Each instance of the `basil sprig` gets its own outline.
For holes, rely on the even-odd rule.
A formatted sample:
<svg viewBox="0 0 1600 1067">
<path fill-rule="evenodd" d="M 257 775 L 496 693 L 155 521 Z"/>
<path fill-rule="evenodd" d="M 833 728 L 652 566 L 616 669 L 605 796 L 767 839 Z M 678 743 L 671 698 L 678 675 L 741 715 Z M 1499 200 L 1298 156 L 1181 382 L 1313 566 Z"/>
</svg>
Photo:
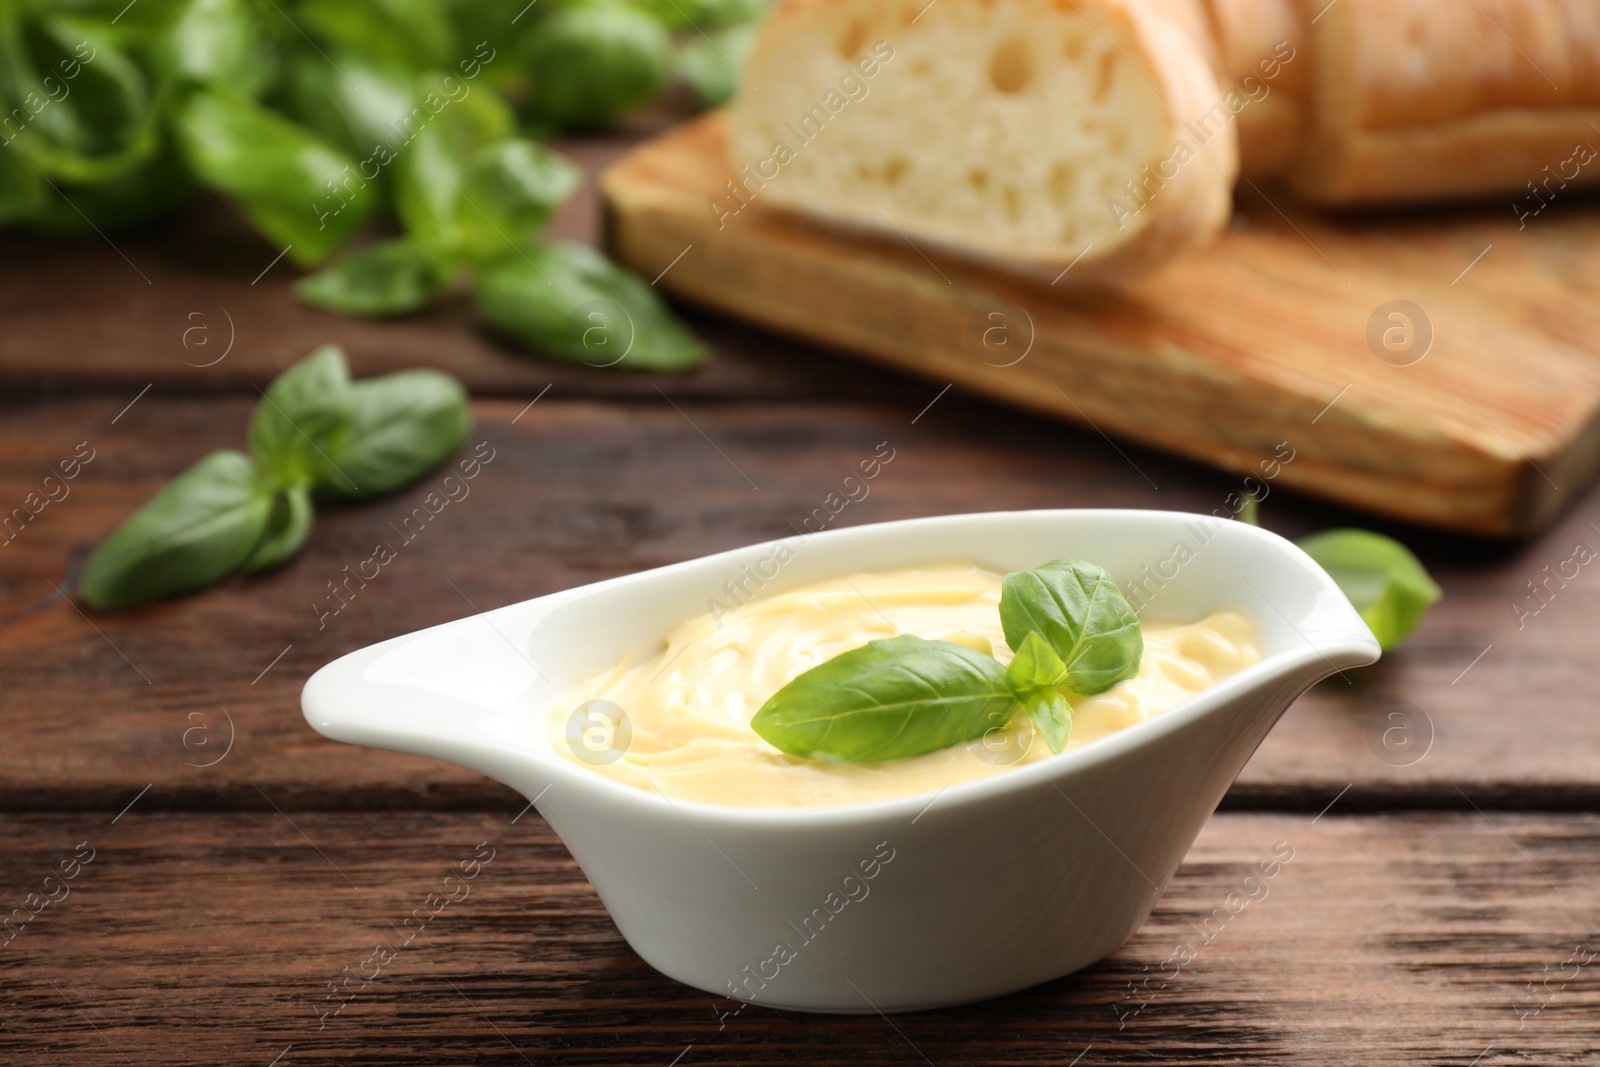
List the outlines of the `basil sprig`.
<svg viewBox="0 0 1600 1067">
<path fill-rule="evenodd" d="M 563 129 L 600 127 L 659 98 L 672 80 L 686 81 L 706 103 L 726 98 L 739 83 L 736 65 L 768 0 L 561 0 L 532 6 L 521 0 L 179 0 L 38 2 L 0 3 L 0 223 L 93 237 L 159 221 L 204 189 L 225 198 L 291 265 L 324 269 L 295 288 L 302 301 L 327 310 L 363 316 L 405 315 L 435 305 L 458 280 L 473 280 L 496 259 L 539 241 L 552 214 L 582 183 L 579 168 L 535 139 Z M 640 324 L 639 358 L 593 365 L 682 371 L 704 357 L 662 305 L 653 312 L 666 326 Z M 349 245 L 381 216 L 393 216 L 402 234 L 349 254 Z M 506 332 L 537 349 L 549 333 L 510 328 Z M 656 335 L 674 339 L 667 357 Z M 561 320 L 584 311 L 564 305 Z"/>
<path fill-rule="evenodd" d="M 1417 559 L 1403 544 L 1382 535 L 1359 529 L 1336 529 L 1303 538 L 1296 544 L 1328 572 L 1363 618 L 1385 652 L 1402 642 L 1418 626 L 1431 605 L 1442 597 L 1442 592 Z"/>
<path fill-rule="evenodd" d="M 249 423 L 249 456 L 236 451 L 215 451 L 176 478 L 96 549 L 78 582 L 78 592 L 87 605 L 108 609 L 132 607 L 174 597 L 213 585 L 238 569 L 260 572 L 287 562 L 304 545 L 313 525 L 313 495 L 349 499 L 368 499 L 394 492 L 434 468 L 462 443 L 471 425 L 466 392 L 454 378 L 433 370 L 406 371 L 352 383 L 343 352 L 326 345 L 282 373 L 266 390 Z"/>
<path fill-rule="evenodd" d="M 999 613 L 1008 643 L 1015 651 L 1010 665 L 960 644 L 904 635 L 847 651 L 799 675 L 766 701 L 750 722 L 756 733 L 781 751 L 806 758 L 854 762 L 873 762 L 917 756 L 971 740 L 1008 723 L 1022 707 L 1055 753 L 1064 750 L 1071 731 L 1071 695 L 1090 696 L 1137 674 L 1143 648 L 1138 619 L 1106 571 L 1082 560 L 1058 560 L 1033 570 L 1008 574 L 1003 581 Z"/>
</svg>

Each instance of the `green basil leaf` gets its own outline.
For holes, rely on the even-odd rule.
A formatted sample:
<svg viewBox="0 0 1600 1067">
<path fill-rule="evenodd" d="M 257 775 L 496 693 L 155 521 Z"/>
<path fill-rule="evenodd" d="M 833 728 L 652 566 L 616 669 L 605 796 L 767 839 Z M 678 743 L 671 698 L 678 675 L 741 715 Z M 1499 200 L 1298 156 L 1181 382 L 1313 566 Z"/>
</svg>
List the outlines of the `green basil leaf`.
<svg viewBox="0 0 1600 1067">
<path fill-rule="evenodd" d="M 754 24 L 732 26 L 689 39 L 680 49 L 677 60 L 677 71 L 704 105 L 718 106 L 727 102 L 735 95 L 742 81 L 741 68 L 753 42 L 757 28 Z"/>
<path fill-rule="evenodd" d="M 371 183 L 358 174 L 356 161 L 306 128 L 296 124 L 236 93 L 218 87 L 196 90 L 176 110 L 172 123 L 190 166 L 201 181 L 229 197 L 245 215 L 271 241 L 288 245 L 287 256 L 298 265 L 309 266 L 321 261 L 363 225 L 378 201 Z"/>
<path fill-rule="evenodd" d="M 357 160 L 356 175 L 386 189 L 392 174 L 391 166 L 399 148 L 422 120 L 416 110 L 416 74 L 410 69 L 377 62 L 361 54 L 338 51 L 329 56 L 309 47 L 292 50 L 285 59 L 286 69 L 277 102 L 287 114 Z"/>
<path fill-rule="evenodd" d="M 1010 719 L 1017 705 L 997 660 L 955 643 L 902 635 L 843 653 L 799 675 L 770 698 L 751 720 L 752 729 L 781 751 L 798 756 L 853 762 L 871 762 L 909 757 L 943 749 L 978 736 Z"/>
<path fill-rule="evenodd" d="M 309 492 L 304 486 L 292 486 L 274 495 L 270 514 L 263 536 L 243 564 L 243 569 L 253 573 L 273 568 L 287 561 L 300 550 L 310 533 L 313 519 L 313 510 Z"/>
<path fill-rule="evenodd" d="M 336 261 L 294 284 L 295 293 L 302 302 L 334 312 L 371 317 L 403 315 L 430 306 L 446 288 L 448 279 L 426 250 L 416 243 L 405 239 L 394 239 L 372 245 Z"/>
<path fill-rule="evenodd" d="M 48 188 L 33 161 L 22 152 L 0 150 L 0 225 L 16 221 L 24 221 L 33 217 L 41 210 Z"/>
<path fill-rule="evenodd" d="M 657 20 L 630 5 L 610 0 L 599 0 L 557 10 L 530 30 L 523 48 L 524 64 L 533 84 L 529 109 L 536 119 L 566 127 L 595 127 L 655 98 L 665 86 L 670 59 L 670 36 Z"/>
<path fill-rule="evenodd" d="M 248 0 L 186 0 L 171 26 L 157 38 L 156 64 L 165 76 L 205 84 L 219 84 L 251 98 L 259 95 L 276 74 L 273 53 L 265 44 L 263 28 Z"/>
<path fill-rule="evenodd" d="M 279 375 L 266 390 L 253 413 L 248 432 L 249 448 L 267 478 L 276 485 L 311 485 L 332 469 L 336 457 L 343 448 L 350 429 L 352 405 L 349 372 L 343 352 L 334 345 L 321 347 Z"/>
<path fill-rule="evenodd" d="M 337 466 L 324 470 L 317 483 L 317 489 L 349 499 L 367 499 L 395 492 L 443 462 L 464 440 L 472 424 L 467 392 L 457 379 L 436 370 L 420 369 L 396 373 L 355 383 L 350 389 L 351 415 L 347 439 L 337 458 Z"/>
<path fill-rule="evenodd" d="M 1072 708 L 1065 696 L 1056 689 L 1044 689 L 1030 695 L 1024 705 L 1027 714 L 1044 737 L 1052 752 L 1058 754 L 1064 750 L 1070 737 L 1072 726 Z"/>
<path fill-rule="evenodd" d="M 636 0 L 639 6 L 669 29 L 677 31 L 686 30 L 708 31 L 756 21 L 764 17 L 769 9 L 768 0 Z"/>
<path fill-rule="evenodd" d="M 1337 529 L 1300 539 L 1296 544 L 1328 572 L 1361 615 L 1385 651 L 1401 643 L 1420 623 L 1430 606 L 1442 596 L 1441 590 L 1410 550 L 1391 538 L 1359 529 Z"/>
<path fill-rule="evenodd" d="M 117 46 L 114 36 L 90 20 L 61 16 L 26 22 L 0 19 L 0 99 L 7 101 L 6 149 L 27 153 L 44 174 L 58 181 L 89 183 L 114 178 L 142 165 L 161 149 L 152 94 L 143 70 Z"/>
<path fill-rule="evenodd" d="M 474 263 L 495 258 L 526 243 L 544 226 L 553 211 L 582 183 L 582 171 L 560 155 L 531 140 L 510 138 L 482 147 L 470 156 L 461 177 L 459 220 L 463 257 Z"/>
<path fill-rule="evenodd" d="M 99 546 L 88 562 L 77 586 L 83 601 L 97 608 L 124 608 L 158 601 L 213 585 L 241 565 L 261 539 L 271 508 L 271 493 L 250 458 L 236 451 L 215 451 L 176 478 Z"/>
<path fill-rule="evenodd" d="M 113 26 L 125 39 L 146 40 L 166 30 L 179 13 L 184 0 L 143 0 L 130 6 L 125 0 L 71 0 L 53 6 L 69 8 L 86 19 L 102 26 Z"/>
<path fill-rule="evenodd" d="M 1019 650 L 1030 633 L 1039 632 L 1066 666 L 1067 675 L 1061 686 L 1080 695 L 1093 695 L 1137 674 L 1143 649 L 1139 620 L 1106 570 L 1083 560 L 1065 559 L 1053 561 L 1033 570 L 1014 572 L 1004 577 L 999 611 L 1007 643 Z"/>
<path fill-rule="evenodd" d="M 53 180 L 54 188 L 41 184 L 42 196 L 28 222 L 34 230 L 92 238 L 117 229 L 150 224 L 179 210 L 193 192 L 193 183 L 174 146 L 166 144 L 159 153 L 133 169 L 85 183 L 75 183 L 59 177 Z"/>
<path fill-rule="evenodd" d="M 619 268 L 593 249 L 573 243 L 549 243 L 531 246 L 490 263 L 478 273 L 474 291 L 479 306 L 491 322 L 528 345 L 552 357 L 600 367 L 621 366 L 625 368 L 671 372 L 689 370 L 703 362 L 707 350 L 672 315 L 655 290 L 643 280 Z"/>
<path fill-rule="evenodd" d="M 417 80 L 415 120 L 405 124 L 404 137 L 395 144 L 395 208 L 409 235 L 429 248 L 440 262 L 465 261 L 473 241 L 466 227 L 481 225 L 481 208 L 465 189 L 467 160 L 481 149 L 513 136 L 515 118 L 508 105 L 489 88 L 431 73 Z M 516 240 L 509 233 L 501 242 Z"/>
<path fill-rule="evenodd" d="M 459 50 L 445 4 L 435 0 L 301 0 L 296 11 L 319 38 L 341 50 L 414 69 L 446 66 L 457 58 Z"/>
<path fill-rule="evenodd" d="M 543 14 L 537 8 L 551 9 L 543 4 L 535 4 L 530 8 L 526 0 L 454 0 L 447 8 L 458 40 L 463 42 L 462 49 L 455 58 L 454 72 L 465 78 L 478 80 L 503 93 L 519 96 L 526 92 L 526 77 L 516 57 L 500 50 L 510 42 L 516 42 Z"/>
<path fill-rule="evenodd" d="M 1019 700 L 1026 700 L 1031 694 L 1063 683 L 1068 675 L 1066 665 L 1039 632 L 1030 632 L 1021 644 L 1007 668 L 1007 681 Z"/>
</svg>

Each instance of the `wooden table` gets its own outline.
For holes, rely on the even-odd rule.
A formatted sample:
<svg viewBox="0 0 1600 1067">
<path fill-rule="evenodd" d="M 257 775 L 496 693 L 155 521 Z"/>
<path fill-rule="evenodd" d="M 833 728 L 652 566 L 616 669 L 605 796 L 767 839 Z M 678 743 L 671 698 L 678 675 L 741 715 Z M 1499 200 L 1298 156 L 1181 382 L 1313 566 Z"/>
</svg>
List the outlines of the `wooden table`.
<svg viewBox="0 0 1600 1067">
<path fill-rule="evenodd" d="M 62 500 L 50 504 L 0 550 L 0 910 L 32 915 L 0 952 L 0 1061 L 17 1064 L 669 1064 L 817 1062 L 918 1064 L 1409 1063 L 1600 1063 L 1600 725 L 1593 699 L 1600 579 L 1588 571 L 1532 601 L 1527 584 L 1600 537 L 1600 501 L 1593 493 L 1536 543 L 1474 543 L 1403 529 L 1447 594 L 1407 648 L 1350 682 L 1323 685 L 1291 708 L 1211 821 L 1148 924 L 1106 962 L 1034 990 L 970 1008 L 889 1018 L 805 1016 L 734 1005 L 660 977 L 631 953 L 558 840 L 522 798 L 479 776 L 426 760 L 339 746 L 310 732 L 298 710 L 300 685 L 324 661 L 390 635 L 558 589 L 788 533 L 878 441 L 892 442 L 897 459 L 836 525 L 963 511 L 1069 505 L 1214 509 L 1238 486 L 1229 476 L 706 317 L 691 318 L 716 351 L 703 372 L 683 378 L 585 371 L 519 356 L 477 328 L 465 302 L 412 322 L 369 325 L 297 307 L 284 264 L 213 204 L 159 233 L 64 245 L 9 235 L 0 246 L 0 506 L 13 508 L 82 443 L 94 453 Z M 423 363 L 450 367 L 474 388 L 477 432 L 498 454 L 471 492 L 321 630 L 312 605 L 428 489 L 320 515 L 308 548 L 283 571 L 142 612 L 86 615 L 62 595 L 92 544 L 207 448 L 239 446 L 257 387 L 317 342 L 345 344 L 359 375 Z M 470 891 L 407 940 L 400 927 L 458 861 L 493 852 Z M 1262 510 L 1266 525 L 1288 534 L 1368 519 L 1274 490 Z M 1256 899 L 1237 906 L 1247 868 L 1275 853 L 1293 855 Z M 593 185 L 558 220 L 564 235 L 594 236 Z M 572 146 L 591 169 L 617 153 L 621 139 Z M 399 946 L 369 981 L 372 953 Z"/>
</svg>

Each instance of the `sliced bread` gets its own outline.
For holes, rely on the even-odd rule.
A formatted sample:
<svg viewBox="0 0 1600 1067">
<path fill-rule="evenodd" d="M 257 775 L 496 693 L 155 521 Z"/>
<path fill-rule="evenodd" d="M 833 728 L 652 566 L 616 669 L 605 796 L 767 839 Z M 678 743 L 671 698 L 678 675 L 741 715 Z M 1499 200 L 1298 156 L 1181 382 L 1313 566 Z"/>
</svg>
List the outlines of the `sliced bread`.
<svg viewBox="0 0 1600 1067">
<path fill-rule="evenodd" d="M 1209 240 L 1227 222 L 1238 159 L 1236 124 L 1201 46 L 1172 19 L 1138 0 L 788 0 L 769 18 L 754 44 L 746 68 L 747 82 L 732 111 L 730 149 L 739 199 L 786 208 L 833 225 L 876 232 L 928 252 L 938 249 L 1049 283 L 1069 272 L 1068 282 L 1119 280 L 1144 273 Z"/>
</svg>

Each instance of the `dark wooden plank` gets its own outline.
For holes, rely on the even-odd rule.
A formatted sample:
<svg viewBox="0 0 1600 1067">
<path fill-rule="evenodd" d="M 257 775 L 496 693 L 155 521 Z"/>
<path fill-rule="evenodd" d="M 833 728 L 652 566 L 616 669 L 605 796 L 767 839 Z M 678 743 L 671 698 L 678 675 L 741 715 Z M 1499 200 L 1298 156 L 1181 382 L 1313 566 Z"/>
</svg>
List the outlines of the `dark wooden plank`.
<svg viewBox="0 0 1600 1067">
<path fill-rule="evenodd" d="M 1146 927 L 1104 963 L 1029 991 L 972 1007 L 894 1017 L 801 1015 L 738 1005 L 664 979 L 632 954 L 560 844 L 533 812 L 512 823 L 519 806 L 472 814 L 278 814 L 267 793 L 250 812 L 216 815 L 107 811 L 0 819 L 4 906 L 17 907 L 86 842 L 94 858 L 0 953 L 0 1055 L 9 1063 L 263 1064 L 550 1064 L 854 1063 L 961 1064 L 1337 1063 L 1458 1065 L 1591 1063 L 1600 978 L 1593 884 L 1600 875 L 1600 817 L 1458 814 L 1375 817 L 1224 815 L 1211 820 Z M 462 898 L 445 906 L 409 940 L 403 924 L 459 863 L 491 851 Z M 376 945 L 394 952 L 368 984 L 328 997 L 348 968 L 370 975 Z M 1284 858 L 1272 877 L 1246 881 L 1257 862 Z"/>
<path fill-rule="evenodd" d="M 9 396 L 101 391 L 136 391 L 153 382 L 157 393 L 239 391 L 249 393 L 319 344 L 343 345 L 359 376 L 418 366 L 437 366 L 457 374 L 477 394 L 532 395 L 551 382 L 568 395 L 656 397 L 656 385 L 685 395 L 766 397 L 879 396 L 922 392 L 924 386 L 887 371 L 849 368 L 849 361 L 718 317 L 686 312 L 686 319 L 714 351 L 707 365 L 693 374 L 664 376 L 594 369 L 543 359 L 495 335 L 483 325 L 466 293 L 456 293 L 435 311 L 380 323 L 328 313 L 300 305 L 289 288 L 299 273 L 285 259 L 268 268 L 282 249 L 267 244 L 222 203 L 203 198 L 177 220 L 148 232 L 70 242 L 7 231 L 0 239 L 0 388 Z M 596 242 L 601 213 L 593 177 L 633 141 L 629 135 L 566 141 L 559 146 L 591 175 L 551 223 L 551 237 Z"/>
<path fill-rule="evenodd" d="M 839 513 L 835 526 L 980 509 L 1110 506 L 1219 510 L 1237 485 L 1218 473 L 1134 449 L 1124 455 L 1098 436 L 949 393 L 918 417 L 937 389 L 907 405 L 854 403 L 670 404 L 660 396 L 627 406 L 566 399 L 555 390 L 530 410 L 521 402 L 480 402 L 476 436 L 497 451 L 464 500 L 450 506 L 336 617 L 317 627 L 328 584 L 386 540 L 438 478 L 389 500 L 323 512 L 305 553 L 280 572 L 144 611 L 86 617 L 56 595 L 92 545 L 197 455 L 241 443 L 249 401 L 143 399 L 118 416 L 129 397 L 33 404 L 0 418 L 0 503 L 15 508 L 83 441 L 96 451 L 60 503 L 50 504 L 0 552 L 0 805 L 17 811 L 122 802 L 149 784 L 155 806 L 252 804 L 257 782 L 294 807 L 482 804 L 506 799 L 502 788 L 440 763 L 328 744 L 305 727 L 297 707 L 300 684 L 322 662 L 386 637 L 543 593 L 790 533 L 880 441 L 896 452 L 868 496 Z M 1591 497 L 1544 538 L 1514 550 L 1404 531 L 1445 586 L 1446 597 L 1411 643 L 1378 668 L 1323 686 L 1297 703 L 1248 768 L 1229 803 L 1285 805 L 1315 812 L 1349 785 L 1344 808 L 1397 803 L 1467 807 L 1458 785 L 1480 803 L 1539 808 L 1600 805 L 1600 721 L 1591 712 L 1589 675 L 1600 590 L 1586 567 L 1535 615 L 1516 614 L 1528 582 L 1597 539 L 1600 499 Z M 1269 525 L 1292 534 L 1352 520 L 1349 515 L 1274 490 L 1263 509 Z M 1394 709 L 1428 719 L 1434 735 L 1426 756 L 1382 746 Z M 231 724 L 234 745 L 225 760 L 204 768 L 225 745 Z"/>
</svg>

